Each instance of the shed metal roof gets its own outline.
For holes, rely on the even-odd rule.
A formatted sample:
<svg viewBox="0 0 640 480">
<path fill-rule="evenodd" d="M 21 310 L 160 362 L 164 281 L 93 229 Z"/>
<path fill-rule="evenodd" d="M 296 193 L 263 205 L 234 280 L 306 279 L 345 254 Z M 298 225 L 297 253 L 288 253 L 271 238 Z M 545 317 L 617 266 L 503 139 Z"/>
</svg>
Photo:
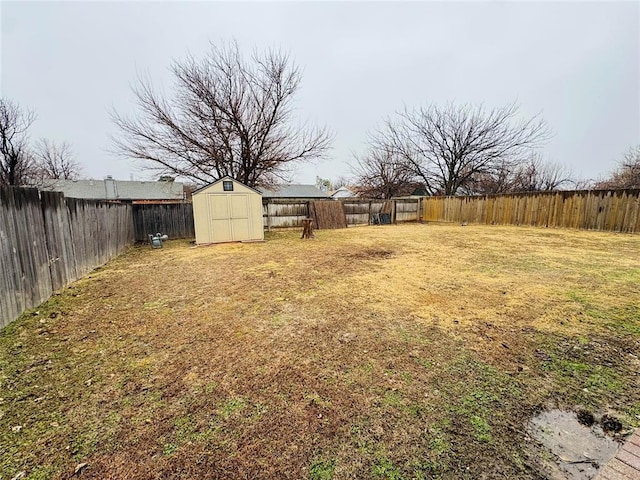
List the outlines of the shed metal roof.
<svg viewBox="0 0 640 480">
<path fill-rule="evenodd" d="M 262 193 L 264 198 L 316 198 L 329 199 L 331 197 L 313 185 L 295 184 L 291 184 L 289 185 L 284 185 L 275 187 L 271 189 L 261 188 L 260 190 Z"/>
</svg>

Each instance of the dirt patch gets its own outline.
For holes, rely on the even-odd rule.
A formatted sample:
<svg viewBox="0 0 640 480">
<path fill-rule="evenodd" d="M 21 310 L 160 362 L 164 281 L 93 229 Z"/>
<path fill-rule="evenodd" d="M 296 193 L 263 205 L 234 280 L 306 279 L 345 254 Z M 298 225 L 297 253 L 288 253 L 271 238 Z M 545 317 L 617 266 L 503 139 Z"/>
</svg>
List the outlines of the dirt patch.
<svg viewBox="0 0 640 480">
<path fill-rule="evenodd" d="M 343 253 L 342 255 L 345 259 L 354 260 L 369 260 L 386 259 L 392 257 L 394 253 L 393 250 L 372 248 L 367 248 L 369 249 L 364 249 L 355 251 L 351 251 Z"/>
</svg>

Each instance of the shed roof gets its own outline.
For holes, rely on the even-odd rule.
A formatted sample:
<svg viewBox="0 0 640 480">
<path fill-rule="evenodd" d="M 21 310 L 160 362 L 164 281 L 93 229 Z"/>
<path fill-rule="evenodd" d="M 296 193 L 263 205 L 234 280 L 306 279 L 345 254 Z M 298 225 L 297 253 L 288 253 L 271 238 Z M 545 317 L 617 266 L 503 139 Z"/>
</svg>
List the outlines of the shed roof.
<svg viewBox="0 0 640 480">
<path fill-rule="evenodd" d="M 264 198 L 322 198 L 327 199 L 331 197 L 313 185 L 295 184 L 291 184 L 289 185 L 283 185 L 268 189 L 264 187 L 260 189 Z"/>
<path fill-rule="evenodd" d="M 62 192 L 67 197 L 74 198 L 108 200 L 183 200 L 183 186 L 182 182 L 152 181 L 126 181 L 107 178 L 103 180 L 65 180 L 59 179 L 46 181 L 44 185 L 39 186 L 42 190 Z"/>
<path fill-rule="evenodd" d="M 198 188 L 192 192 L 192 195 L 194 195 L 213 185 L 225 180 L 231 180 L 240 184 L 247 188 L 256 192 L 256 193 L 263 194 L 260 190 L 250 187 L 243 183 L 227 175 L 215 181 Z"/>
</svg>

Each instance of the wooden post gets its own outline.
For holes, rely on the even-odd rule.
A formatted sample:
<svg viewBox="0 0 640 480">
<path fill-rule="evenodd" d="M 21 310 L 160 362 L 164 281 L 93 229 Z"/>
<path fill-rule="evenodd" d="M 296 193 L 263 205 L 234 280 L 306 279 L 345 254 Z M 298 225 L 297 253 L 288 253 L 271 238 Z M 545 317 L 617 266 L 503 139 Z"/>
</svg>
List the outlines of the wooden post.
<svg viewBox="0 0 640 480">
<path fill-rule="evenodd" d="M 271 230 L 271 222 L 270 205 L 269 200 L 267 200 L 266 205 L 266 211 L 267 227 L 267 231 L 270 232 Z"/>
<path fill-rule="evenodd" d="M 310 218 L 306 218 L 302 220 L 303 230 L 302 236 L 301 239 L 308 238 L 314 238 L 313 225 L 313 220 Z"/>
</svg>

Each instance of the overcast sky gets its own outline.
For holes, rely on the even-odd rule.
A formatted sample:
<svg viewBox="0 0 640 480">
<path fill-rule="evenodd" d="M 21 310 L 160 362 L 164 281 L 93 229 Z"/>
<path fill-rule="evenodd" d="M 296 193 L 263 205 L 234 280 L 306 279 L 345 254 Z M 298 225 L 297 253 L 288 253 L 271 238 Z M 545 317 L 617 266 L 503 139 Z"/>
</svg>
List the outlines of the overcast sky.
<svg viewBox="0 0 640 480">
<path fill-rule="evenodd" d="M 109 135 L 116 131 L 109 118 L 110 108 L 126 113 L 132 110 L 131 86 L 139 72 L 148 72 L 155 83 L 169 89 L 172 83 L 168 68 L 172 60 L 206 53 L 211 43 L 237 39 L 243 51 L 273 47 L 284 49 L 304 71 L 302 87 L 295 101 L 299 118 L 330 127 L 335 133 L 334 147 L 326 159 L 298 167 L 295 181 L 314 184 L 316 175 L 326 178 L 348 175 L 353 152 L 362 153 L 367 132 L 398 109 L 448 101 L 482 103 L 488 108 L 518 101 L 523 117 L 540 113 L 556 134 L 543 151 L 547 159 L 568 165 L 582 179 L 605 175 L 630 146 L 640 143 L 640 2 L 487 2 L 409 3 L 349 2 L 285 3 L 149 2 L 123 3 L 101 2 L 68 3 L 4 2 L 0 3 L 1 27 L 0 94 L 36 111 L 38 118 L 32 129 L 32 137 L 70 141 L 86 177 L 148 178 L 135 162 L 109 154 Z"/>
</svg>

